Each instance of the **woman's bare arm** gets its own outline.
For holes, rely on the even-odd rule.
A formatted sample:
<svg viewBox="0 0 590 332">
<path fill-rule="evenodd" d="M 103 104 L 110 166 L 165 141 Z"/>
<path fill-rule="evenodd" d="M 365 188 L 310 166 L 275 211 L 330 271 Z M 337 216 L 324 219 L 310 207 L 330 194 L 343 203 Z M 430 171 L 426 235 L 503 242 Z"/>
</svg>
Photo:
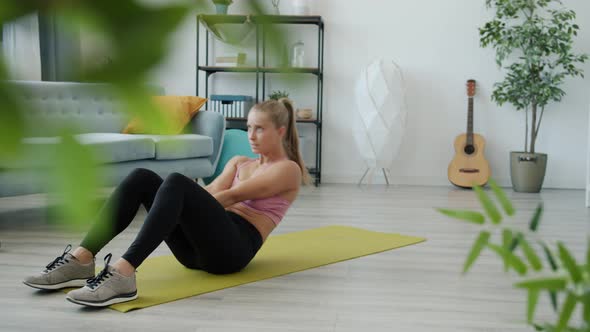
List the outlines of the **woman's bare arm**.
<svg viewBox="0 0 590 332">
<path fill-rule="evenodd" d="M 237 170 L 237 165 L 244 160 L 249 158 L 241 156 L 235 156 L 227 162 L 221 174 L 212 182 L 208 185 L 204 187 L 212 196 L 222 191 L 230 188 Z"/>
<path fill-rule="evenodd" d="M 295 162 L 289 161 L 284 161 L 276 164 L 269 168 L 262 174 L 248 179 L 248 180 L 241 182 L 236 186 L 232 188 L 216 192 L 214 196 L 225 208 L 239 202 L 246 200 L 271 197 L 278 194 L 289 191 L 298 189 L 301 182 L 301 172 L 299 167 Z"/>
</svg>

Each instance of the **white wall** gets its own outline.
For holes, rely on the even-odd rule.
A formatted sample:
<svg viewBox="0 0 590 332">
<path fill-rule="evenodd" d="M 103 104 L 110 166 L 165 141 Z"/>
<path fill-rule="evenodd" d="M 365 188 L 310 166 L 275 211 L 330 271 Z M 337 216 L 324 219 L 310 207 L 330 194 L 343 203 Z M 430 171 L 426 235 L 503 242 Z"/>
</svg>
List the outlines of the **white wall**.
<svg viewBox="0 0 590 332">
<path fill-rule="evenodd" d="M 355 183 L 364 172 L 364 163 L 358 157 L 351 131 L 351 118 L 354 111 L 354 82 L 360 70 L 373 59 L 380 57 L 392 59 L 402 67 L 407 83 L 409 113 L 407 134 L 399 155 L 392 168 L 393 182 L 401 184 L 421 184 L 448 185 L 447 166 L 454 153 L 452 143 L 455 136 L 465 131 L 467 102 L 465 80 L 475 78 L 478 84 L 475 102 L 474 130 L 482 134 L 488 142 L 486 153 L 495 179 L 502 185 L 509 185 L 509 151 L 522 150 L 524 143 L 524 113 L 515 111 L 510 105 L 499 107 L 490 101 L 492 85 L 503 77 L 495 64 L 493 50 L 479 48 L 478 28 L 493 15 L 485 6 L 485 1 L 463 0 L 368 0 L 364 1 L 312 0 L 314 13 L 323 16 L 326 24 L 323 147 L 323 182 Z M 550 154 L 544 188 L 584 188 L 588 125 L 588 106 L 590 102 L 590 79 L 568 79 L 564 87 L 567 95 L 561 103 L 547 107 L 537 144 L 537 151 Z M 179 29 L 171 45 L 171 55 L 154 74 L 154 80 L 165 87 L 169 94 L 195 94 L 195 19 L 191 16 Z M 576 42 L 576 50 L 590 53 L 590 3 L 586 0 L 570 0 L 565 3 L 578 14 L 577 22 L 582 28 Z M 283 14 L 289 14 L 289 1 L 284 0 L 281 5 Z M 240 5 L 237 0 L 229 12 L 239 13 Z M 590 77 L 590 63 L 582 67 Z"/>
</svg>

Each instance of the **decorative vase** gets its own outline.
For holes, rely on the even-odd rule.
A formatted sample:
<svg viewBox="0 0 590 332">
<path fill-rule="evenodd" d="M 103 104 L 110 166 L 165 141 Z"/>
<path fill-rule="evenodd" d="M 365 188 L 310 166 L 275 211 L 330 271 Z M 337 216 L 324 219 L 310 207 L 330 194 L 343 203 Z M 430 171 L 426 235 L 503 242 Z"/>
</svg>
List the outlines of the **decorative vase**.
<svg viewBox="0 0 590 332">
<path fill-rule="evenodd" d="M 296 112 L 296 116 L 298 119 L 302 119 L 307 120 L 312 119 L 313 115 L 313 113 L 312 109 L 308 108 L 304 108 L 300 109 L 297 109 Z"/>
<path fill-rule="evenodd" d="M 228 8 L 229 6 L 226 4 L 220 4 L 216 3 L 215 5 L 216 9 L 216 13 L 222 15 L 227 14 Z"/>
<path fill-rule="evenodd" d="M 546 170 L 547 160 L 547 154 L 540 153 L 510 152 L 510 160 L 511 180 L 513 188 L 516 192 L 537 193 L 541 190 Z"/>
</svg>

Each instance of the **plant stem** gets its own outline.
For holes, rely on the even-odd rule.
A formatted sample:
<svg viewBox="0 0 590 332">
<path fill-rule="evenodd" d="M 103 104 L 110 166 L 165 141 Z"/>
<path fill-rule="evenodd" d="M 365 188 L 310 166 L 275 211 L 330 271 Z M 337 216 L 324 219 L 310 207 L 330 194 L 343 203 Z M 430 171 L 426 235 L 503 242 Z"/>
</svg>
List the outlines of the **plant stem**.
<svg viewBox="0 0 590 332">
<path fill-rule="evenodd" d="M 539 120 L 536 127 L 535 138 L 537 137 L 541 122 L 542 118 L 543 118 L 544 110 L 545 106 L 543 106 L 541 110 L 541 111 L 540 115 Z"/>
<path fill-rule="evenodd" d="M 525 140 L 524 149 L 525 153 L 528 152 L 528 115 L 528 104 L 525 108 Z"/>
<path fill-rule="evenodd" d="M 532 102 L 532 116 L 531 127 L 532 125 L 531 132 L 531 133 L 530 153 L 535 153 L 535 145 L 536 137 L 537 129 L 536 131 L 537 113 L 537 106 L 536 102 Z"/>
</svg>

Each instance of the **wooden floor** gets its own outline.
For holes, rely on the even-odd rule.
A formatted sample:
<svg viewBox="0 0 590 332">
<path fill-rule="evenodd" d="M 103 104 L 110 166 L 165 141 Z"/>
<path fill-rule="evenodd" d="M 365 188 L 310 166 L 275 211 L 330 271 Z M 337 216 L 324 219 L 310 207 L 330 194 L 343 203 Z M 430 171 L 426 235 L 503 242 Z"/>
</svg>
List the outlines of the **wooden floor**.
<svg viewBox="0 0 590 332">
<path fill-rule="evenodd" d="M 23 285 L 21 281 L 26 275 L 39 270 L 62 252 L 67 243 L 78 244 L 82 234 L 67 233 L 44 221 L 43 195 L 0 199 L 0 331 L 75 330 L 98 331 L 217 331 L 533 331 L 525 323 L 525 294 L 511 287 L 514 276 L 503 274 L 502 263 L 494 256 L 486 251 L 467 276 L 459 274 L 465 258 L 479 227 L 446 218 L 435 211 L 434 207 L 480 208 L 472 192 L 448 187 L 376 186 L 359 188 L 353 185 L 324 185 L 305 189 L 274 234 L 279 234 L 321 226 L 338 224 L 356 226 L 372 230 L 427 237 L 424 243 L 211 293 L 123 314 L 113 310 L 90 310 L 65 301 L 64 294 L 36 291 Z M 545 190 L 540 194 L 519 194 L 508 191 L 517 208 L 517 216 L 509 223 L 524 228 L 538 202 L 544 202 L 546 211 L 541 224 L 541 234 L 545 239 L 565 241 L 578 258 L 582 259 L 589 230 L 590 210 L 584 206 L 584 192 L 580 190 Z M 119 257 L 134 237 L 145 215 L 141 213 L 126 231 L 99 254 L 100 260 L 108 251 Z M 538 316 L 553 319 L 546 298 L 542 296 Z M 168 249 L 162 244 L 153 255 L 169 254 Z"/>
</svg>

